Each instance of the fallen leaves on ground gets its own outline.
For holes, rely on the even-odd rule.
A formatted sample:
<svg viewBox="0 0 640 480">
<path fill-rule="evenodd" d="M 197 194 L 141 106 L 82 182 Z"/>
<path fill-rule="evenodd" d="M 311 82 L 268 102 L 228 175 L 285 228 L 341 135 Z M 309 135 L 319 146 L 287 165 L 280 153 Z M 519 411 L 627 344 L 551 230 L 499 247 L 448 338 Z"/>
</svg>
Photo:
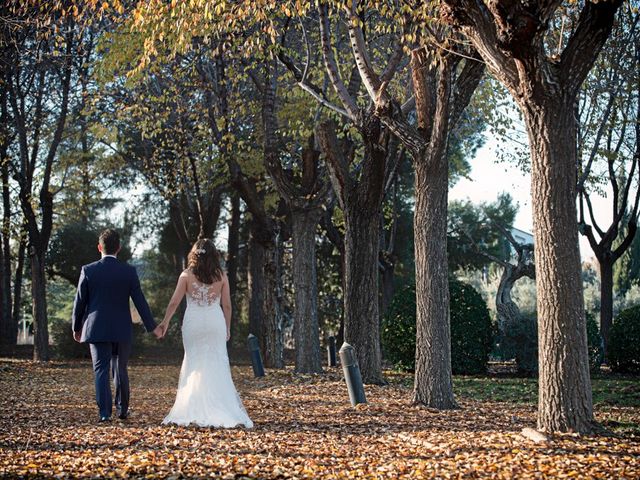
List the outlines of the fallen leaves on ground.
<svg viewBox="0 0 640 480">
<path fill-rule="evenodd" d="M 130 369 L 132 392 L 130 420 L 97 425 L 91 366 L 87 361 L 44 365 L 15 360 L 0 360 L 0 477 L 51 478 L 181 478 L 204 477 L 239 478 L 540 478 L 640 478 L 640 438 L 632 434 L 587 437 L 571 435 L 554 435 L 548 443 L 536 444 L 519 435 L 523 427 L 535 427 L 535 406 L 459 399 L 462 409 L 442 412 L 410 405 L 411 390 L 400 381 L 384 386 L 365 386 L 368 404 L 351 407 L 340 370 L 332 369 L 321 375 L 296 375 L 289 369 L 281 371 L 269 370 L 264 378 L 254 379 L 250 366 L 233 367 L 234 382 L 256 427 L 229 429 L 165 426 L 159 424 L 173 403 L 179 372 L 179 361 L 174 365 L 133 365 Z M 597 412 L 599 421 L 640 424 L 640 410 L 631 408 L 607 407 Z"/>
</svg>

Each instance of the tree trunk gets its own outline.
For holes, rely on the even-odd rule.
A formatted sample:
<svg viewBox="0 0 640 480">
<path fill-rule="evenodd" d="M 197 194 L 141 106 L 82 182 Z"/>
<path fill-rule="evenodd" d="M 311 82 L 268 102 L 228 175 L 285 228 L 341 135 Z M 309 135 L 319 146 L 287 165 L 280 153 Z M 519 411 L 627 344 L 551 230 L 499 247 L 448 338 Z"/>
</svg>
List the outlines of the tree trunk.
<svg viewBox="0 0 640 480">
<path fill-rule="evenodd" d="M 345 207 L 345 262 L 344 303 L 344 341 L 354 347 L 356 351 L 363 381 L 367 383 L 380 384 L 384 383 L 382 375 L 379 335 L 378 265 L 379 243 L 379 205 L 365 206 L 350 202 Z"/>
<path fill-rule="evenodd" d="M 26 251 L 26 237 L 24 233 L 22 233 L 19 246 L 13 288 L 13 301 L 12 322 L 18 330 L 18 326 L 21 318 L 22 288 L 22 284 L 24 272 L 24 267 Z"/>
<path fill-rule="evenodd" d="M 294 330 L 295 346 L 295 371 L 301 373 L 322 373 L 317 304 L 318 300 L 316 264 L 316 251 L 315 232 L 321 213 L 320 208 L 310 210 L 292 210 L 293 267 L 293 280 L 295 295 Z"/>
<path fill-rule="evenodd" d="M 437 158 L 423 158 L 415 162 L 415 196 L 416 200 L 414 214 L 415 259 L 416 269 L 416 350 L 415 383 L 413 397 L 413 402 L 439 409 L 450 409 L 458 407 L 453 396 L 450 344 L 448 269 L 446 244 L 447 212 L 448 177 L 448 164 L 443 151 Z"/>
<path fill-rule="evenodd" d="M 395 262 L 391 259 L 386 259 L 382 261 L 383 265 L 381 275 L 381 316 L 385 315 L 393 299 L 395 291 L 394 284 Z"/>
<path fill-rule="evenodd" d="M 599 259 L 600 273 L 600 332 L 603 342 L 603 347 L 604 361 L 606 362 L 608 358 L 608 347 L 609 331 L 612 324 L 613 310 L 613 263 L 607 259 Z"/>
<path fill-rule="evenodd" d="M 510 328 L 521 320 L 521 314 L 518 306 L 513 300 L 511 296 L 511 292 L 516 280 L 522 277 L 514 273 L 514 269 L 513 265 L 505 265 L 496 294 L 496 309 L 498 320 L 498 324 L 499 328 Z"/>
<path fill-rule="evenodd" d="M 565 431 L 590 432 L 593 428 L 592 400 L 589 368 L 578 237 L 576 202 L 577 167 L 575 143 L 576 125 L 572 105 L 557 105 L 557 98 L 550 96 L 548 101 L 540 101 L 533 97 L 520 101 L 527 126 L 532 160 L 532 199 L 534 219 L 535 261 L 537 297 L 539 359 L 539 383 L 538 428 L 547 431 Z"/>
<path fill-rule="evenodd" d="M 284 368 L 284 337 L 282 304 L 283 296 L 281 278 L 281 268 L 282 246 L 277 234 L 272 242 L 264 246 L 263 267 L 264 289 L 264 302 L 262 306 L 263 320 L 263 339 L 264 349 L 263 353 L 265 366 L 273 368 Z"/>
<path fill-rule="evenodd" d="M 0 343 L 8 345 L 15 345 L 17 341 L 17 324 L 13 322 L 12 311 L 11 277 L 12 275 L 12 260 L 10 239 L 11 233 L 11 208 L 8 161 L 3 161 L 1 166 L 3 215 L 2 224 L 2 255 L 0 269 L 1 273 L 0 284 L 1 297 L 0 299 L 2 310 L 0 317 Z M 4 159 L 6 154 L 6 149 L 3 145 L 3 150 L 0 158 Z"/>
<path fill-rule="evenodd" d="M 255 236 L 252 234 L 250 239 L 249 258 L 249 267 L 248 284 L 250 293 L 249 312 L 249 333 L 254 335 L 260 340 L 261 348 L 264 352 L 263 329 L 263 311 L 265 283 L 263 268 L 265 250 L 262 244 L 256 240 Z"/>
<path fill-rule="evenodd" d="M 237 286 L 240 227 L 240 218 L 241 214 L 240 207 L 240 199 L 238 194 L 234 192 L 231 196 L 231 217 L 229 227 L 227 250 L 227 273 L 232 306 L 233 317 L 232 317 L 230 333 L 230 342 L 234 339 L 235 333 L 237 328 L 236 323 L 239 317 L 238 313 Z"/>
<path fill-rule="evenodd" d="M 351 176 L 344 154 L 339 146 L 333 122 L 322 122 L 317 129 L 318 139 L 324 153 L 329 170 L 333 187 L 343 211 L 345 227 L 344 246 L 344 341 L 352 345 L 355 349 L 364 383 L 383 384 L 379 331 L 379 297 L 378 283 L 379 229 L 385 177 L 386 147 L 381 141 L 382 133 L 379 119 L 368 113 L 360 130 L 364 145 L 364 157 L 360 166 L 361 175 L 358 179 Z"/>
<path fill-rule="evenodd" d="M 7 292 L 3 281 L 1 281 L 0 284 L 0 344 L 11 344 L 10 339 L 10 332 L 8 331 L 10 327 L 10 311 L 8 316 L 6 313 L 6 308 L 5 301 Z M 4 235 L 1 235 L 0 242 L 0 280 L 2 280 L 6 277 L 5 270 L 3 240 Z"/>
<path fill-rule="evenodd" d="M 30 254 L 31 273 L 32 285 L 32 305 L 34 332 L 34 361 L 46 361 L 50 360 L 47 310 L 46 293 L 46 280 L 44 255 L 36 253 L 35 249 Z"/>
</svg>

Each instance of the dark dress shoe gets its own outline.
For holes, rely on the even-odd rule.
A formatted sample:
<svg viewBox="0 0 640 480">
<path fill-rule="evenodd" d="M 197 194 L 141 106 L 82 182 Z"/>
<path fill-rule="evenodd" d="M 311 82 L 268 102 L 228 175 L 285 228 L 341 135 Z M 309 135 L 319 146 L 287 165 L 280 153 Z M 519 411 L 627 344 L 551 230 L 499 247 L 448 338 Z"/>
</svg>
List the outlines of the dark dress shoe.
<svg viewBox="0 0 640 480">
<path fill-rule="evenodd" d="M 111 418 L 107 416 L 101 416 L 99 420 L 100 423 L 110 422 L 111 420 Z"/>
<path fill-rule="evenodd" d="M 127 413 L 122 413 L 118 414 L 118 419 L 123 420 L 125 420 L 129 418 L 129 414 Z"/>
</svg>

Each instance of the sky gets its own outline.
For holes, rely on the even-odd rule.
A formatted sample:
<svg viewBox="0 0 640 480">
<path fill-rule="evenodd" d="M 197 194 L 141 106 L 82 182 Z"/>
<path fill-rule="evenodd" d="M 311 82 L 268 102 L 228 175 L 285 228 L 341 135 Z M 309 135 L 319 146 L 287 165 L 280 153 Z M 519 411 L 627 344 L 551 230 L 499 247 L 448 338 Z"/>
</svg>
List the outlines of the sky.
<svg viewBox="0 0 640 480">
<path fill-rule="evenodd" d="M 511 163 L 499 162 L 496 157 L 496 142 L 490 139 L 483 147 L 478 150 L 475 158 L 470 161 L 472 169 L 468 179 L 460 179 L 449 192 L 449 200 L 462 200 L 467 199 L 474 203 L 489 202 L 495 201 L 501 192 L 509 192 L 519 208 L 513 227 L 533 234 L 533 220 L 530 193 L 530 175 Z M 596 219 L 601 227 L 606 224 L 611 217 L 609 201 L 606 197 L 592 197 Z M 587 260 L 594 256 L 586 237 L 580 235 L 579 239 L 582 259 Z"/>
</svg>

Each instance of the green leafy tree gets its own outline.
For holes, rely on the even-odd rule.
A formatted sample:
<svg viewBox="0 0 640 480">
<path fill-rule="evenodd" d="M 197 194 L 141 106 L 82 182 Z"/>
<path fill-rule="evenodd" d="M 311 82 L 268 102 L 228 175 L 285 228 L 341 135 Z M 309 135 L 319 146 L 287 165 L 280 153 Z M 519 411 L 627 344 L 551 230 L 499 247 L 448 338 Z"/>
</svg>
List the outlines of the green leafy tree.
<svg viewBox="0 0 640 480">
<path fill-rule="evenodd" d="M 640 201 L 640 18 L 637 2 L 628 2 L 620 11 L 611 37 L 604 47 L 581 91 L 580 98 L 580 127 L 578 131 L 578 144 L 580 164 L 580 177 L 578 181 L 579 205 L 579 226 L 581 234 L 586 237 L 599 263 L 600 283 L 600 329 L 604 344 L 604 353 L 606 362 L 609 331 L 613 318 L 614 282 L 615 265 L 630 247 L 636 235 Z M 604 226 L 601 219 L 596 217 L 591 198 L 601 192 L 607 181 L 609 185 L 612 213 L 609 226 Z"/>
<path fill-rule="evenodd" d="M 495 202 L 476 205 L 469 201 L 452 201 L 449 205 L 448 232 L 447 241 L 449 268 L 454 271 L 461 268 L 481 269 L 492 262 L 491 257 L 497 258 L 501 260 L 508 261 L 511 255 L 511 246 L 502 229 L 511 229 L 518 209 L 509 193 L 501 193 Z M 479 250 L 491 256 L 478 255 Z"/>
</svg>

